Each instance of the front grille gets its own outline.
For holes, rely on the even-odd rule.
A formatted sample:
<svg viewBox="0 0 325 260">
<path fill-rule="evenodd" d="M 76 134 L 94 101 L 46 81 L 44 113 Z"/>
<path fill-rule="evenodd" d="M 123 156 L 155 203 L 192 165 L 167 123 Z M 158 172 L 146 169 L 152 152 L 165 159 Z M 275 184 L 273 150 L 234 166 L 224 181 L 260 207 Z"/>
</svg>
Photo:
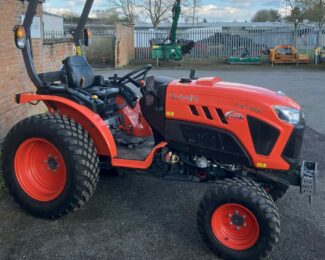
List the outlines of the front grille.
<svg viewBox="0 0 325 260">
<path fill-rule="evenodd" d="M 213 120 L 213 118 L 211 114 L 209 109 L 208 108 L 208 107 L 203 106 L 202 108 L 207 119 L 209 120 Z"/>
<path fill-rule="evenodd" d="M 192 115 L 196 117 L 200 117 L 200 115 L 199 111 L 202 113 L 200 114 L 205 116 L 203 118 L 210 120 L 214 120 L 214 119 L 218 120 L 219 119 L 222 124 L 228 124 L 228 122 L 223 112 L 220 108 L 210 108 L 205 106 L 201 106 L 189 105 L 190 110 Z"/>
<path fill-rule="evenodd" d="M 292 159 L 296 160 L 300 158 L 300 154 L 302 146 L 303 138 L 304 137 L 305 125 L 303 124 L 299 124 L 301 125 L 296 125 L 285 148 L 282 155 L 283 155 L 283 157 L 290 160 L 291 161 Z"/>
<path fill-rule="evenodd" d="M 199 116 L 199 114 L 195 106 L 194 105 L 190 105 L 189 107 L 191 111 L 194 116 Z"/>
<path fill-rule="evenodd" d="M 223 124 L 228 124 L 228 122 L 222 110 L 217 108 L 216 110 L 218 115 L 220 119 Z"/>
<path fill-rule="evenodd" d="M 267 123 L 251 116 L 247 116 L 247 118 L 251 135 L 255 150 L 257 154 L 265 156 L 269 156 L 273 149 L 279 137 L 280 133 L 280 131 Z"/>
</svg>

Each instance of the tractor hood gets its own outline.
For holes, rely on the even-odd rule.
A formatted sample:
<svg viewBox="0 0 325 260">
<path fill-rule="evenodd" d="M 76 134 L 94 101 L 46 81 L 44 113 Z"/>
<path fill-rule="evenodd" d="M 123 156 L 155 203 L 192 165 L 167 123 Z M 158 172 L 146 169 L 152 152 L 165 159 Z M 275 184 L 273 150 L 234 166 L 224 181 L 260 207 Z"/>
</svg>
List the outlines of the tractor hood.
<svg viewBox="0 0 325 260">
<path fill-rule="evenodd" d="M 249 100 L 253 103 L 262 103 L 267 106 L 272 106 L 276 105 L 285 106 L 300 110 L 300 105 L 280 91 L 276 92 L 271 90 L 260 87 L 244 84 L 219 81 L 215 86 L 226 96 L 234 98 Z"/>
<path fill-rule="evenodd" d="M 229 82 L 225 82 L 218 78 L 200 78 L 200 79 L 193 81 L 189 84 L 183 84 L 179 82 L 172 82 L 171 85 L 186 86 L 186 90 L 182 87 L 182 92 L 191 93 L 195 98 L 195 94 L 202 96 L 214 96 L 217 98 L 232 100 L 234 101 L 266 106 L 268 107 L 277 105 L 278 106 L 284 106 L 289 107 L 300 110 L 300 106 L 297 103 L 280 91 L 278 92 L 255 86 L 244 84 Z M 177 88 L 173 88 L 174 91 Z"/>
</svg>

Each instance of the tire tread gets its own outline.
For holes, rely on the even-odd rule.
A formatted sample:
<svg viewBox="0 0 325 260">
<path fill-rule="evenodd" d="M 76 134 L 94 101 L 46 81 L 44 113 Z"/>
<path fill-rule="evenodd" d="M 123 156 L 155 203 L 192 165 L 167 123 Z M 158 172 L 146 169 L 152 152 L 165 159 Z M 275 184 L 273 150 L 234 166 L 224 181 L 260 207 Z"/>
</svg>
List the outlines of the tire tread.
<svg viewBox="0 0 325 260">
<path fill-rule="evenodd" d="M 278 240 L 280 229 L 280 219 L 278 209 L 271 196 L 257 183 L 247 178 L 233 178 L 231 179 L 226 179 L 217 181 L 215 186 L 208 190 L 208 191 L 202 200 L 199 206 L 197 217 L 198 228 L 200 233 L 211 249 L 220 257 L 225 259 L 229 259 L 229 256 L 218 250 L 210 240 L 206 232 L 205 223 L 205 213 L 207 209 L 215 199 L 221 196 L 226 196 L 230 193 L 240 197 L 243 197 L 252 201 L 257 204 L 259 209 L 267 218 L 269 227 L 271 231 L 269 237 L 268 244 L 264 246 L 264 251 L 250 259 L 258 259 L 266 257 L 273 249 Z M 246 258 L 238 258 L 242 260 Z"/>
<path fill-rule="evenodd" d="M 2 163 L 6 160 L 5 155 L 8 148 L 16 133 L 20 130 L 28 127 L 31 125 L 37 125 L 48 129 L 48 131 L 55 131 L 59 136 L 61 141 L 65 144 L 71 155 L 71 160 L 69 163 L 75 164 L 75 176 L 77 184 L 75 188 L 71 190 L 74 192 L 68 196 L 69 200 L 62 209 L 50 214 L 42 213 L 27 207 L 22 199 L 17 195 L 13 184 L 8 177 L 8 174 L 4 174 L 5 181 L 10 193 L 21 208 L 27 211 L 34 216 L 47 219 L 52 219 L 59 218 L 82 207 L 91 197 L 96 189 L 99 178 L 99 160 L 95 146 L 92 140 L 86 131 L 78 124 L 73 120 L 65 116 L 62 116 L 58 114 L 51 114 L 47 113 L 30 117 L 19 122 L 16 126 L 14 126 L 7 136 L 4 142 L 2 155 L 3 157 Z M 8 167 L 4 162 L 2 166 L 4 173 L 8 173 Z"/>
</svg>

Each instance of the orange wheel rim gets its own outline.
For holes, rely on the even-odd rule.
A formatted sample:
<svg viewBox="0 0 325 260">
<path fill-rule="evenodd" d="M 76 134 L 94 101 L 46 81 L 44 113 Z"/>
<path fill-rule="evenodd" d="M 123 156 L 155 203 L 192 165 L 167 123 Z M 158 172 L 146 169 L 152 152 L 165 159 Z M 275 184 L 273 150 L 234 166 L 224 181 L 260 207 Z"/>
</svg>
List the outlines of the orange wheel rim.
<svg viewBox="0 0 325 260">
<path fill-rule="evenodd" d="M 54 145 L 45 139 L 37 138 L 30 138 L 22 143 L 18 148 L 15 156 L 14 165 L 16 177 L 22 189 L 26 193 L 32 198 L 39 201 L 46 202 L 52 201 L 61 195 L 65 187 L 67 179 L 67 173 L 65 164 L 62 155 Z"/>
<path fill-rule="evenodd" d="M 238 204 L 232 204 L 228 203 L 221 206 L 215 210 L 212 216 L 211 223 L 212 230 L 215 236 L 218 240 L 222 244 L 227 247 L 236 250 L 246 250 L 250 248 L 255 245 L 258 240 L 259 236 L 259 225 L 257 220 L 254 214 L 250 210 L 243 206 Z"/>
</svg>

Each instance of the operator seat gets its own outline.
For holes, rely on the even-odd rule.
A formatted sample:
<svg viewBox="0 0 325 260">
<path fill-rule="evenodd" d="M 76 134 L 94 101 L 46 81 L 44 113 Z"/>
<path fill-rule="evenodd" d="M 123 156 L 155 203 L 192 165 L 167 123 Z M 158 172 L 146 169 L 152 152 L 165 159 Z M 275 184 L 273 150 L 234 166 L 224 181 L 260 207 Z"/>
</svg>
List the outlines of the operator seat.
<svg viewBox="0 0 325 260">
<path fill-rule="evenodd" d="M 116 97 L 119 93 L 119 88 L 110 87 L 106 84 L 102 76 L 96 76 L 93 70 L 87 61 L 85 57 L 81 56 L 70 56 L 63 61 L 67 77 L 69 87 L 74 88 L 81 88 L 85 91 L 91 94 L 99 97 L 100 99 L 105 100 L 109 98 Z"/>
</svg>

